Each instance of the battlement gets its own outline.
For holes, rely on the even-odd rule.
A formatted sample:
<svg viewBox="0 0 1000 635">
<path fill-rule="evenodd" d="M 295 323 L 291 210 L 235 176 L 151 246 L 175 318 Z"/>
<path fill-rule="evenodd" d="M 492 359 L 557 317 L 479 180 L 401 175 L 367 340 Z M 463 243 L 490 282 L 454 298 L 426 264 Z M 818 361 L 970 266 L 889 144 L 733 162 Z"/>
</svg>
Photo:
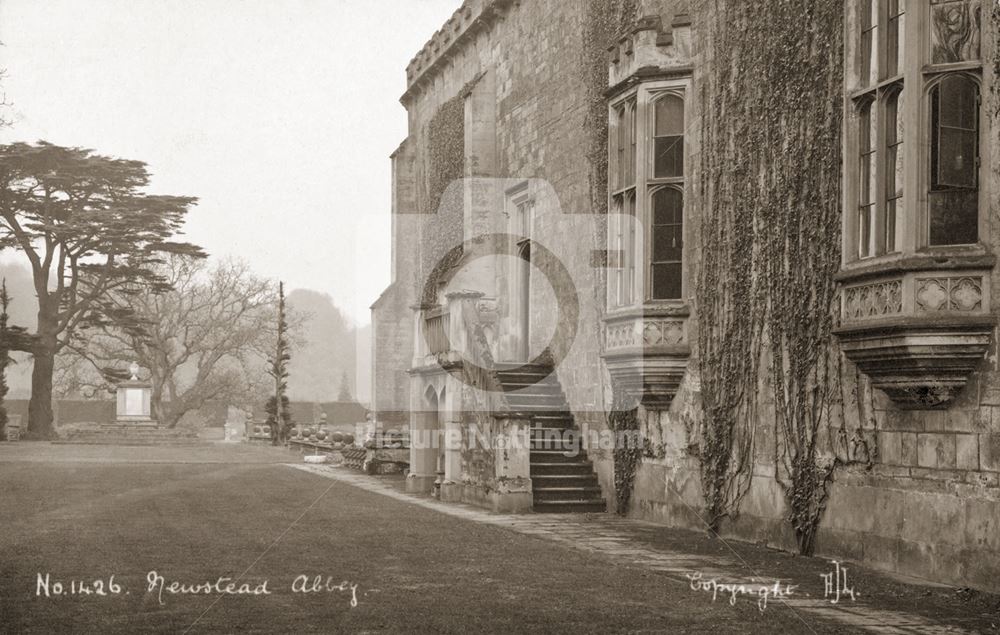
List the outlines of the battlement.
<svg viewBox="0 0 1000 635">
<path fill-rule="evenodd" d="M 660 15 L 648 15 L 642 17 L 608 49 L 609 57 L 609 86 L 614 87 L 634 76 L 657 72 L 685 69 L 691 64 L 691 17 L 684 12 L 674 16 L 669 25 L 665 25 Z"/>
<path fill-rule="evenodd" d="M 516 0 L 465 0 L 462 5 L 429 40 L 409 63 L 406 68 L 407 88 L 400 100 L 405 105 L 420 91 L 423 84 L 429 81 L 444 64 L 467 42 L 483 31 L 488 31 L 496 21 L 504 16 Z"/>
</svg>

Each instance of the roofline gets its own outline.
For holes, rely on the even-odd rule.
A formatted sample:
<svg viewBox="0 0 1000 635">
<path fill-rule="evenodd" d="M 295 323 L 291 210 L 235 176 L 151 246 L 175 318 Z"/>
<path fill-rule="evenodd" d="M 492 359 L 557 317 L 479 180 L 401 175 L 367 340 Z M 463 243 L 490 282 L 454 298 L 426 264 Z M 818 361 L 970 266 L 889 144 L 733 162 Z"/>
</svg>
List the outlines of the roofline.
<svg viewBox="0 0 1000 635">
<path fill-rule="evenodd" d="M 400 102 L 405 106 L 412 102 L 444 64 L 473 37 L 483 31 L 489 31 L 498 20 L 505 16 L 508 9 L 514 4 L 516 0 L 464 0 L 463 4 L 425 44 L 417 54 L 411 59 L 406 68 L 407 88 L 400 98 Z"/>
</svg>

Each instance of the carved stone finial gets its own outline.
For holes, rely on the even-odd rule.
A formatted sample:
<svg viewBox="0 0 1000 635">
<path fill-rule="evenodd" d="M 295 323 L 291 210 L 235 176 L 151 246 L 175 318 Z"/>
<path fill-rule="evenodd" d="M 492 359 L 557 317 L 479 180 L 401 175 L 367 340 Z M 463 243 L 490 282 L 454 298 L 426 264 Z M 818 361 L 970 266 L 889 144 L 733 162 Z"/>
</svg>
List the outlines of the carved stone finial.
<svg viewBox="0 0 1000 635">
<path fill-rule="evenodd" d="M 138 381 L 138 375 L 140 368 L 137 363 L 133 361 L 129 366 L 129 370 L 131 377 L 129 378 L 133 381 Z"/>
</svg>

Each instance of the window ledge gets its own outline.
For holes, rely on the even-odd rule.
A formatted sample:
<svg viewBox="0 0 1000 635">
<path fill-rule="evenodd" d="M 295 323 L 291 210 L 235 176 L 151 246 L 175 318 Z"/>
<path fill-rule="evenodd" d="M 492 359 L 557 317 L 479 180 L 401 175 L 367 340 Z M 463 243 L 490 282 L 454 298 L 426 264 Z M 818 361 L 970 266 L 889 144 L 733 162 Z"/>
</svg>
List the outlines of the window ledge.
<svg viewBox="0 0 1000 635">
<path fill-rule="evenodd" d="M 605 322 L 609 322 L 639 317 L 687 317 L 691 314 L 689 304 L 681 300 L 668 301 L 650 302 L 640 305 L 609 309 L 603 318 Z"/>
<path fill-rule="evenodd" d="M 605 348 L 602 355 L 614 382 L 622 386 L 631 397 L 651 409 L 668 409 L 684 376 L 691 351 L 688 336 L 688 317 L 691 311 L 686 304 L 679 302 L 674 304 L 650 305 L 620 310 L 605 316 Z"/>
<path fill-rule="evenodd" d="M 975 371 L 989 346 L 995 321 L 991 308 L 990 286 L 994 257 L 980 247 L 939 249 L 843 270 L 836 276 L 841 283 L 840 325 L 834 331 L 846 356 L 898 405 L 905 408 L 945 408 L 965 385 L 970 374 Z"/>
<path fill-rule="evenodd" d="M 895 254 L 848 263 L 835 275 L 835 279 L 843 283 L 881 276 L 917 271 L 936 271 L 974 269 L 993 269 L 995 262 L 995 256 L 989 253 L 980 245 L 928 248 L 907 255 Z"/>
</svg>

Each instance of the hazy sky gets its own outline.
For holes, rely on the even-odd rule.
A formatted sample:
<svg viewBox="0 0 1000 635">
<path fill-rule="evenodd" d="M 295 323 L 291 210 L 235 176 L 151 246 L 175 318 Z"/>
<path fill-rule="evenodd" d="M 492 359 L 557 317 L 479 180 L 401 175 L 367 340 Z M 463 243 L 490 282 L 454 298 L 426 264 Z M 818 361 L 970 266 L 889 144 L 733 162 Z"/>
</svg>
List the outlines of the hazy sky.
<svg viewBox="0 0 1000 635">
<path fill-rule="evenodd" d="M 258 274 L 329 293 L 357 322 L 368 321 L 368 307 L 389 280 L 390 155 L 407 133 L 405 111 L 397 100 L 405 88 L 405 65 L 460 4 L 462 0 L 0 0 L 0 64 L 8 73 L 3 85 L 15 126 L 0 133 L 2 142 L 45 140 L 56 144 L 90 147 L 104 154 L 146 161 L 153 175 L 152 192 L 200 197 L 187 225 L 188 238 L 215 256 L 234 255 L 247 259 Z"/>
</svg>

